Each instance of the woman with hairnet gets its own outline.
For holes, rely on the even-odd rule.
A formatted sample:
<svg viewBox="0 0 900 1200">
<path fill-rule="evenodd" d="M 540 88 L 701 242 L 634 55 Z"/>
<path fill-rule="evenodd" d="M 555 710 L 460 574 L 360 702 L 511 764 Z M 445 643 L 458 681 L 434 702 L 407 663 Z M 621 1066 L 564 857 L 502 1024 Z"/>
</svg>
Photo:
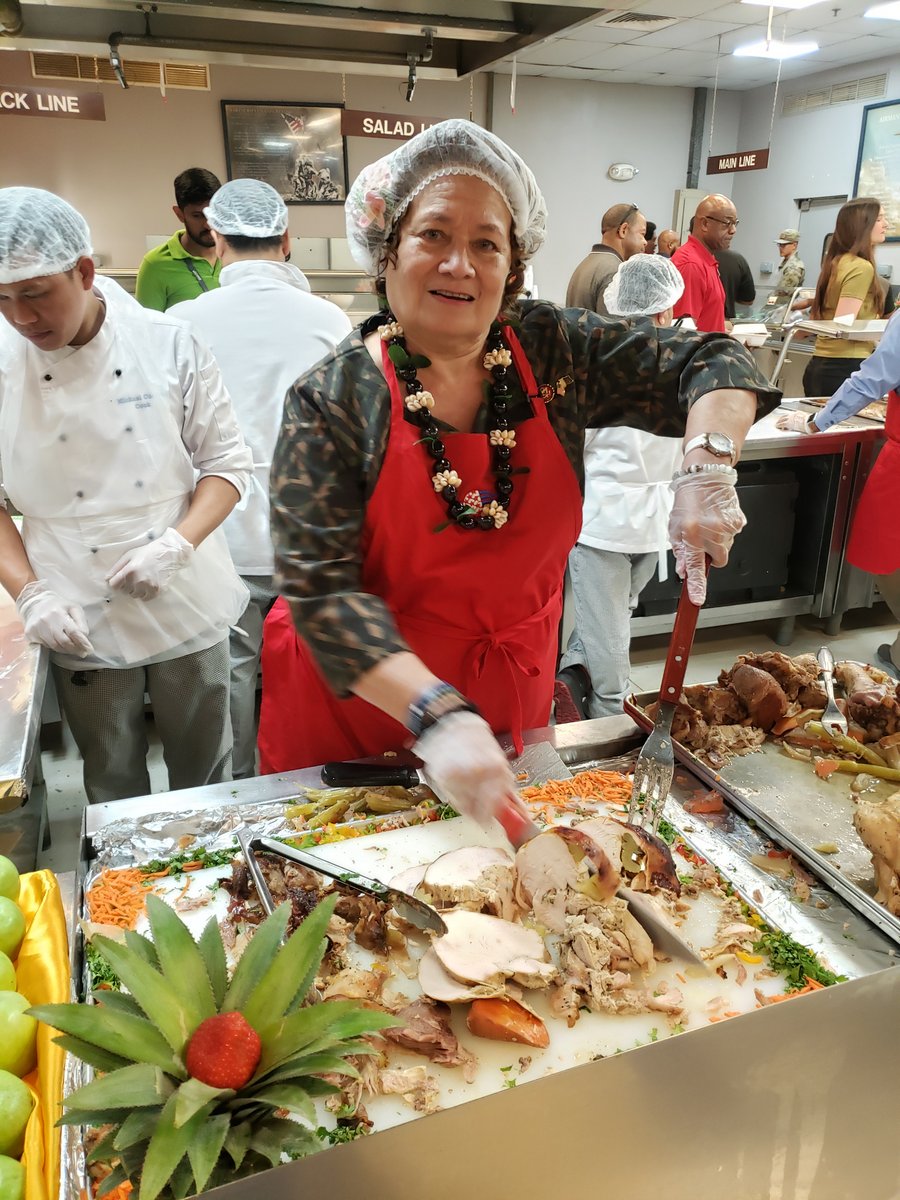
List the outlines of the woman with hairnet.
<svg viewBox="0 0 900 1200">
<path fill-rule="evenodd" d="M 621 713 L 630 678 L 630 621 L 641 591 L 658 568 L 660 580 L 667 578 L 668 521 L 674 499 L 672 478 L 683 456 L 681 438 L 661 437 L 641 429 L 620 426 L 586 430 L 584 455 L 585 491 L 581 533 L 568 561 L 576 621 L 556 677 L 567 688 L 580 715 L 593 718 Z M 684 282 L 677 268 L 664 256 L 636 255 L 621 264 L 603 296 L 609 314 L 629 320 L 647 317 L 656 329 L 672 325 L 673 307 L 684 291 Z M 677 479 L 674 487 L 685 486 Z"/>
<path fill-rule="evenodd" d="M 546 211 L 533 174 L 519 156 L 494 135 L 465 120 L 435 124 L 360 173 L 345 204 L 348 234 L 355 259 L 374 275 L 384 307 L 290 390 L 271 477 L 273 532 L 282 593 L 291 607 L 270 613 L 263 653 L 264 697 L 259 750 L 269 770 L 396 750 L 410 741 L 437 786 L 460 810 L 485 821 L 515 805 L 515 778 L 495 736 L 546 725 L 550 717 L 565 564 L 581 527 L 584 430 L 625 424 L 661 435 L 688 437 L 684 483 L 676 492 L 671 536 L 698 602 L 704 593 L 704 553 L 721 565 L 742 521 L 730 467 L 707 448 L 707 432 L 717 431 L 737 450 L 750 424 L 777 401 L 745 351 L 727 336 L 665 332 L 643 322 L 631 325 L 533 300 L 517 301 L 524 266 L 544 240 Z M 294 638 L 290 614 L 304 640 Z"/>
<path fill-rule="evenodd" d="M 247 592 L 233 568 L 219 525 L 240 499 L 253 465 L 211 355 L 179 321 L 137 305 L 119 288 L 95 284 L 89 229 L 80 214 L 59 197 L 37 188 L 0 189 L 0 312 L 7 322 L 0 343 L 0 480 L 3 496 L 24 516 L 20 534 L 4 506 L 0 508 L 0 582 L 14 598 L 28 639 L 48 647 L 60 704 L 84 760 L 85 791 L 92 802 L 149 793 L 143 695 L 150 695 L 172 789 L 230 779 L 231 741 L 228 707 L 228 629 L 245 607 Z"/>
</svg>

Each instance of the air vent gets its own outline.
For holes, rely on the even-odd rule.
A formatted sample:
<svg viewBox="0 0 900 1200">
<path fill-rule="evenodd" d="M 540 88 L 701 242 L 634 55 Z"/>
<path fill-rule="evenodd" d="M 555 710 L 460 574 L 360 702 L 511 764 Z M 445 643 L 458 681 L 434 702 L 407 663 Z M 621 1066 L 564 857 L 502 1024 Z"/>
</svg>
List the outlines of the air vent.
<svg viewBox="0 0 900 1200">
<path fill-rule="evenodd" d="M 124 74 L 129 85 L 159 88 L 163 84 L 168 88 L 198 90 L 210 90 L 208 65 L 203 64 L 179 63 L 162 63 L 123 58 Z M 85 56 L 37 52 L 31 54 L 33 78 L 78 80 L 119 85 L 116 76 L 108 59 Z"/>
<path fill-rule="evenodd" d="M 836 105 L 880 98 L 886 94 L 887 74 L 879 75 L 848 81 L 806 93 L 788 96 L 783 103 L 782 115 L 788 116 L 811 112 Z"/>
<path fill-rule="evenodd" d="M 599 24 L 615 26 L 640 31 L 658 30 L 677 23 L 678 18 L 633 12 L 619 14 Z"/>
</svg>

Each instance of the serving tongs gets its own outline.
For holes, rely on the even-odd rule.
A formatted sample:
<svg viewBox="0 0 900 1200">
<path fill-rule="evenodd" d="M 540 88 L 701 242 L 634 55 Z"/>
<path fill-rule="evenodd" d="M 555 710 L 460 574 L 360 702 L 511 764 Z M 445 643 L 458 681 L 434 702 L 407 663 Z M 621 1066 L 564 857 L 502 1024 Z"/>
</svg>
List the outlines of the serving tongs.
<svg viewBox="0 0 900 1200">
<path fill-rule="evenodd" d="M 830 737 L 834 740 L 841 736 L 847 737 L 849 729 L 847 717 L 842 713 L 835 700 L 834 685 L 834 662 L 832 654 L 827 646 L 823 646 L 819 650 L 816 657 L 820 669 L 819 678 L 823 685 L 825 691 L 827 703 L 820 722 Z"/>
<path fill-rule="evenodd" d="M 672 723 L 681 693 L 701 607 L 690 601 L 686 579 L 682 587 L 659 692 L 657 713 L 653 729 L 641 750 L 634 767 L 632 794 L 627 818 L 629 823 L 641 824 L 653 833 L 657 831 L 674 773 L 674 753 L 671 734 Z M 710 561 L 707 556 L 706 569 L 708 574 Z"/>
<path fill-rule="evenodd" d="M 260 850 L 306 867 L 317 873 L 333 879 L 362 894 L 370 896 L 393 907 L 400 917 L 416 928 L 442 936 L 448 931 L 446 925 L 440 916 L 430 905 L 407 893 L 301 850 L 266 837 L 253 837 L 248 846 L 250 852 Z M 255 870 L 260 873 L 258 864 L 254 859 Z M 256 883 L 256 875 L 251 867 L 251 873 Z M 243 850 L 245 844 L 238 836 Z"/>
</svg>

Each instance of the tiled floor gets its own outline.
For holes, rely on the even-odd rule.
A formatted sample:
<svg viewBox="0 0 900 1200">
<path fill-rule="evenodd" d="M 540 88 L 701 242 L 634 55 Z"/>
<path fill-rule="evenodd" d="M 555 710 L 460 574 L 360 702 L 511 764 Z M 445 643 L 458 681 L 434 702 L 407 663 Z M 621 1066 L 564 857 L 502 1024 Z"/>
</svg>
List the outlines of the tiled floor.
<svg viewBox="0 0 900 1200">
<path fill-rule="evenodd" d="M 81 781 L 81 764 L 68 732 L 55 725 L 45 732 L 43 758 L 52 844 L 40 855 L 38 865 L 60 872 L 74 869 L 81 814 L 85 803 Z M 861 610 L 847 615 L 841 634 L 829 640 L 823 632 L 821 620 L 798 617 L 794 640 L 786 652 L 796 654 L 816 650 L 827 640 L 835 657 L 871 661 L 877 644 L 892 640 L 897 627 L 886 607 L 880 604 L 871 610 Z M 710 681 L 741 652 L 779 649 L 772 639 L 775 622 L 759 622 L 698 631 L 688 670 L 687 683 Z M 632 647 L 633 681 L 636 691 L 657 688 L 669 640 L 664 634 L 637 640 Z M 166 790 L 166 772 L 152 720 L 148 720 L 151 782 L 155 793 Z"/>
</svg>

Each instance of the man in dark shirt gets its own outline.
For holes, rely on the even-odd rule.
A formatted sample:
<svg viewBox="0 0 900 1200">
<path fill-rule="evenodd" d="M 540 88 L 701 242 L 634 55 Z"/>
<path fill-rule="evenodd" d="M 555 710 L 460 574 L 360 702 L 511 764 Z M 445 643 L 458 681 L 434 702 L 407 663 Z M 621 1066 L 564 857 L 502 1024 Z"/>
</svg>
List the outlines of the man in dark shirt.
<svg viewBox="0 0 900 1200">
<path fill-rule="evenodd" d="M 567 289 L 566 306 L 588 309 L 604 316 L 608 315 L 603 298 L 605 290 L 621 263 L 633 255 L 644 251 L 647 221 L 635 204 L 618 204 L 607 210 L 601 221 L 601 239 L 575 269 Z"/>
<path fill-rule="evenodd" d="M 732 250 L 718 250 L 713 253 L 719 268 L 719 273 L 725 293 L 725 315 L 728 320 L 734 320 L 736 313 L 736 304 L 749 305 L 755 301 L 756 291 L 750 267 L 745 258 L 740 254 Z"/>
</svg>

